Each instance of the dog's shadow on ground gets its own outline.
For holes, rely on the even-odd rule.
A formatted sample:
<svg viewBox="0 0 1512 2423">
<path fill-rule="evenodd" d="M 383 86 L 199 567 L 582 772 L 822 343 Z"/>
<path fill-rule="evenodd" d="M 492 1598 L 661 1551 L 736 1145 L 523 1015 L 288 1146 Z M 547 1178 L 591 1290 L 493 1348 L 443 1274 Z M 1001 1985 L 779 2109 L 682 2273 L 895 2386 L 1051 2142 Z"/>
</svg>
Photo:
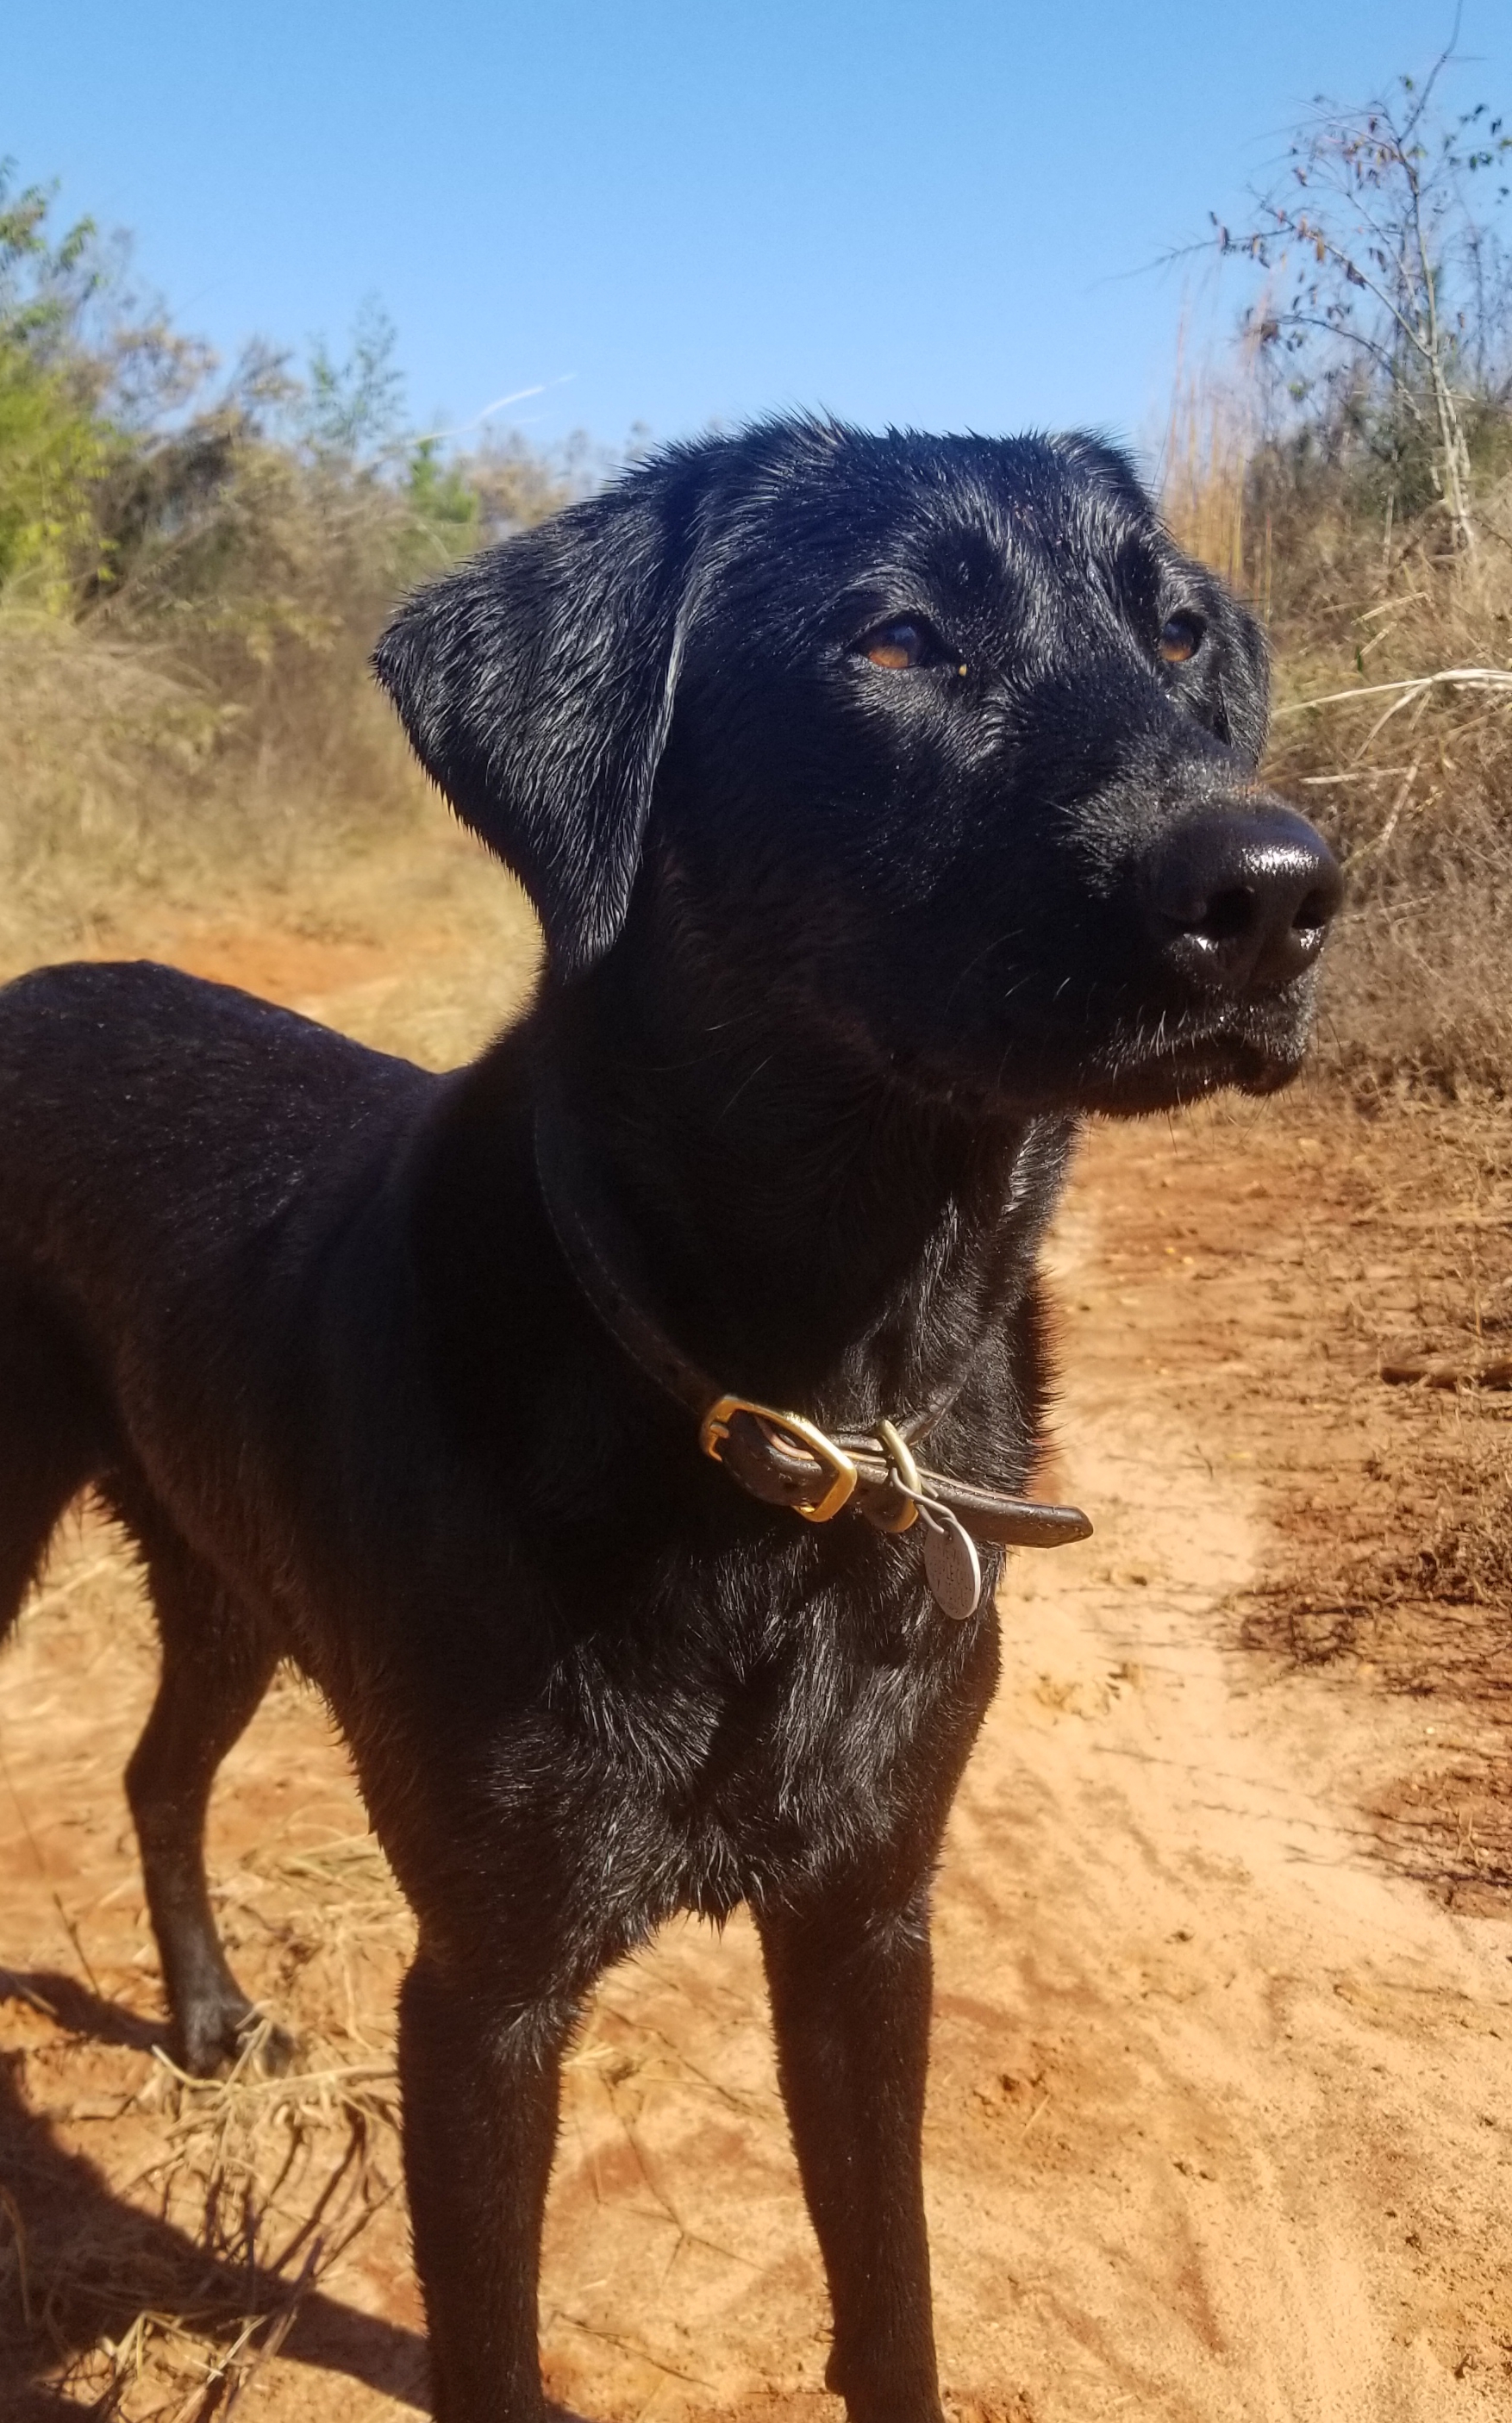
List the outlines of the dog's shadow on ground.
<svg viewBox="0 0 1512 2423">
<path fill-rule="evenodd" d="M 21 2091 L 22 2056 L 0 2051 L 0 2412 L 8 2423 L 63 2423 L 87 2410 L 56 2384 L 74 2357 L 125 2333 L 142 2313 L 191 2317 L 196 2334 L 231 2345 L 252 2316 L 266 2316 L 265 2330 L 285 2322 L 279 2357 L 340 2373 L 425 2413 L 429 2403 L 424 2344 L 415 2333 L 378 2320 L 313 2289 L 300 2295 L 291 2322 L 287 2318 L 294 2283 L 252 2262 L 230 2262 L 178 2228 L 116 2195 L 93 2162 L 59 2144 L 50 2120 L 29 2107 Z M 45 2009 L 70 2035 L 145 2051 L 165 2041 L 161 2030 L 60 1974 L 0 1972 L 0 2000 L 20 1999 Z"/>
</svg>

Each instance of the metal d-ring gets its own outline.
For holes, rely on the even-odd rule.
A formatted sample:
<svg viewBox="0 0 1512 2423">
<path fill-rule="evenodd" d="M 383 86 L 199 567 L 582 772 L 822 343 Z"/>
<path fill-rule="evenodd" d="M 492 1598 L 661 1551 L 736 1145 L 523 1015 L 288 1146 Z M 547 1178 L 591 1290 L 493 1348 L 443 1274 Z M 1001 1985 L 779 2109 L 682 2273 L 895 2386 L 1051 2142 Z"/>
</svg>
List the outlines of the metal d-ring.
<svg viewBox="0 0 1512 2423">
<path fill-rule="evenodd" d="M 872 1428 L 891 1468 L 896 1483 L 904 1499 L 904 1509 L 900 1516 L 879 1527 L 896 1535 L 907 1531 L 918 1518 L 918 1500 L 924 1494 L 916 1463 L 909 1445 L 890 1420 L 881 1418 Z"/>
</svg>

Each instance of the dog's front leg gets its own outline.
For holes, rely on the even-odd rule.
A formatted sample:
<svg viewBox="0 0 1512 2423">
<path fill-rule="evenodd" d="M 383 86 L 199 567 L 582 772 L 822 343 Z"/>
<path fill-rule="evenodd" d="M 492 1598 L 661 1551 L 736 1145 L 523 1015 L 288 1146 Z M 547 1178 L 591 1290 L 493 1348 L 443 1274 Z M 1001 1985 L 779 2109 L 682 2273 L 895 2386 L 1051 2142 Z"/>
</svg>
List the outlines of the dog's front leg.
<svg viewBox="0 0 1512 2423">
<path fill-rule="evenodd" d="M 557 2132 L 561 2057 L 578 2005 L 568 1994 L 526 2003 L 488 1986 L 481 1962 L 454 1967 L 427 1956 L 423 1944 L 404 1984 L 400 2003 L 400 2058 L 406 2168 L 416 2262 L 426 2308 L 438 2423 L 531 2423 L 544 2412 L 538 2352 L 537 2287 L 542 2217 Z"/>
<path fill-rule="evenodd" d="M 842 2394 L 853 2423 L 936 2423 L 940 2415 L 920 2156 L 931 1989 L 927 1886 L 922 1886 L 904 1908 L 859 1909 L 853 1891 L 815 1897 L 801 1911 L 770 1909 L 759 1914 L 782 2085 L 804 2185 L 828 2276 L 836 2331 L 826 2383 Z"/>
</svg>

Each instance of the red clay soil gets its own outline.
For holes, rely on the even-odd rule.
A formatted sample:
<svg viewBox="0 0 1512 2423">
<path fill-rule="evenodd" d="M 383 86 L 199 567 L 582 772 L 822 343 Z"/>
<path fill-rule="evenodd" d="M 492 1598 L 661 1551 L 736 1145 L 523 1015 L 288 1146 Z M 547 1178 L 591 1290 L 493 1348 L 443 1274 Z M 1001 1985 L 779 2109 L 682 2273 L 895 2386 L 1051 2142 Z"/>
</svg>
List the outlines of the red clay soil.
<svg viewBox="0 0 1512 2423">
<path fill-rule="evenodd" d="M 1501 1401 L 1488 1389 L 1383 1382 L 1392 1356 L 1494 1361 L 1502 1195 L 1484 1142 L 1396 1110 L 1370 1119 L 1324 1095 L 1093 1134 L 1053 1247 L 1063 1362 L 1058 1481 L 1094 1514 L 1091 1543 L 1012 1563 L 1002 1597 L 1006 1677 L 961 1795 L 939 1882 L 937 2003 L 926 2147 L 943 2372 L 951 2407 L 968 2422 L 1445 2423 L 1512 2413 L 1512 1931 L 1505 1900 L 1504 1597 L 1493 1542 L 1459 1485 L 1501 1454 Z M 119 1548 L 88 1517 L 61 1546 L 0 1673 L 0 2416 L 274 2417 L 361 2423 L 424 2411 L 423 2366 L 394 2139 L 391 2004 L 409 1930 L 317 1701 L 285 1679 L 226 1768 L 213 1820 L 221 1922 L 244 1980 L 301 2038 L 295 2076 L 195 2087 L 173 2077 L 119 1775 L 152 1687 L 151 1634 Z M 740 1920 L 722 1938 L 689 1924 L 609 1978 L 570 2066 L 541 2298 L 552 2392 L 605 2423 L 719 2414 L 828 2423 L 821 2281 L 777 2099 L 753 1934 Z M 237 937 L 234 952 L 181 933 L 181 956 L 437 1058 L 469 1046 L 501 995 L 530 957 L 517 916 L 507 983 L 493 927 L 446 955 L 418 941 L 398 968 L 365 937 Z"/>
</svg>

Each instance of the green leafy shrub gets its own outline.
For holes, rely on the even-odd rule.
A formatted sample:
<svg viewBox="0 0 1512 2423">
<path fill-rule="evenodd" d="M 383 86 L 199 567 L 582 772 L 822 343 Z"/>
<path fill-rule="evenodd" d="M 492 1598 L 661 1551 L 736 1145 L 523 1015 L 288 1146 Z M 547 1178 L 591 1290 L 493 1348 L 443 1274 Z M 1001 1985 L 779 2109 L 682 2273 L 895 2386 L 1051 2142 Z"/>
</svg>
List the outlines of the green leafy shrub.
<svg viewBox="0 0 1512 2423">
<path fill-rule="evenodd" d="M 229 373 L 129 287 L 125 246 L 105 244 L 87 219 L 55 235 L 52 194 L 0 172 L 0 951 L 9 959 L 99 926 L 131 887 L 192 896 L 214 868 L 217 884 L 279 882 L 312 847 L 350 847 L 413 816 L 423 788 L 366 667 L 371 645 L 399 594 L 481 544 L 541 518 L 593 481 L 598 465 L 581 447 L 550 459 L 514 438 L 462 455 L 407 427 L 392 328 L 374 304 L 362 308 L 344 358 L 317 343 L 302 372 L 270 348 L 254 346 Z"/>
</svg>

